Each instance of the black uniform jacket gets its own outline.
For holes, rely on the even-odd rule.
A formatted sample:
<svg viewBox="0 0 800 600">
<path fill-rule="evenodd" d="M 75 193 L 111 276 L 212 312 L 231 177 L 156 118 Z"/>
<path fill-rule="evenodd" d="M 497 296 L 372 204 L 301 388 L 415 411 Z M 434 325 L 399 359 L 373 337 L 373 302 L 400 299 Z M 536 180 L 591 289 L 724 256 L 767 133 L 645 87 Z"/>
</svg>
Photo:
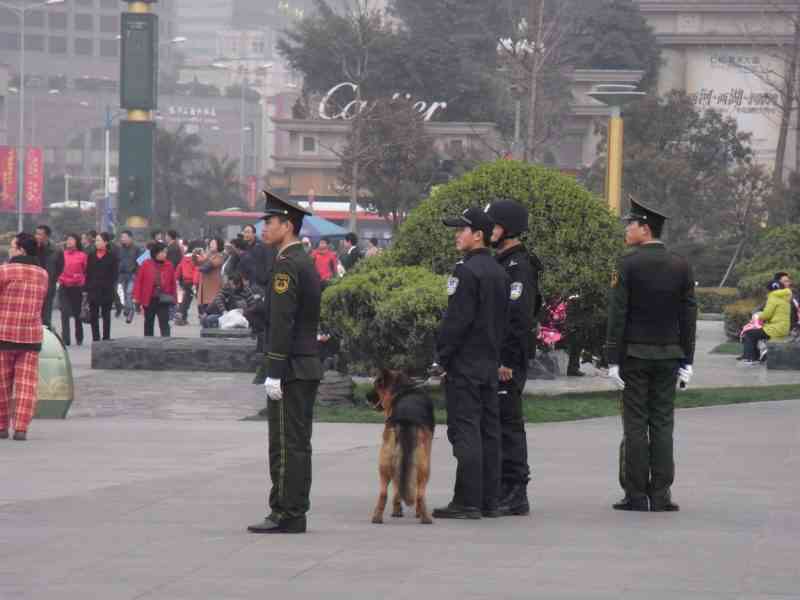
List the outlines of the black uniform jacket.
<svg viewBox="0 0 800 600">
<path fill-rule="evenodd" d="M 691 365 L 694 355 L 697 310 L 692 270 L 684 258 L 667 250 L 663 243 L 658 242 L 642 245 L 620 259 L 617 269 L 612 276 L 606 347 L 608 364 L 618 364 L 627 354 L 626 347 L 632 345 L 659 347 L 679 346 L 685 362 Z"/>
<path fill-rule="evenodd" d="M 509 313 L 509 324 L 502 344 L 500 358 L 501 365 L 512 369 L 515 381 L 524 383 L 526 376 L 528 362 L 531 358 L 533 329 L 537 310 L 541 303 L 541 298 L 538 287 L 539 275 L 541 271 L 541 264 L 535 255 L 530 255 L 524 246 L 518 245 L 497 254 L 496 259 L 505 270 L 511 279 Z"/>
<path fill-rule="evenodd" d="M 438 333 L 437 346 L 438 361 L 449 374 L 458 374 L 481 382 L 496 381 L 500 357 L 500 348 L 507 328 L 510 290 L 510 279 L 504 270 L 491 255 L 489 249 L 479 249 L 468 253 L 457 265 L 448 282 L 448 307 Z"/>
<path fill-rule="evenodd" d="M 409 386 L 397 393 L 392 404 L 392 413 L 388 420 L 389 424 L 411 424 L 434 430 L 435 426 L 435 421 L 433 401 L 422 386 Z"/>
<path fill-rule="evenodd" d="M 267 377 L 289 381 L 297 379 L 301 380 L 318 381 L 322 378 L 317 337 L 320 315 L 321 293 L 320 279 L 312 261 L 303 248 L 302 243 L 298 242 L 287 247 L 276 257 L 269 294 L 269 317 L 270 326 L 267 340 Z"/>
</svg>

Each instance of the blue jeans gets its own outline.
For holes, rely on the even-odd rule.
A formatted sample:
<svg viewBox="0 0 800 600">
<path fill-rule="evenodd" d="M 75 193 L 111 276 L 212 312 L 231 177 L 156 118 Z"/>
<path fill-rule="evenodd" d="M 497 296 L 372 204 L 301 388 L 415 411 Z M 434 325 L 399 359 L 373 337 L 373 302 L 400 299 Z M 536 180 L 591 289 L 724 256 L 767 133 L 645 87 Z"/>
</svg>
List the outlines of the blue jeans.
<svg viewBox="0 0 800 600">
<path fill-rule="evenodd" d="M 133 306 L 132 295 L 134 286 L 135 276 L 134 274 L 121 274 L 118 278 L 118 284 L 122 286 L 124 295 L 123 301 L 124 307 L 124 313 L 126 317 L 133 315 Z"/>
</svg>

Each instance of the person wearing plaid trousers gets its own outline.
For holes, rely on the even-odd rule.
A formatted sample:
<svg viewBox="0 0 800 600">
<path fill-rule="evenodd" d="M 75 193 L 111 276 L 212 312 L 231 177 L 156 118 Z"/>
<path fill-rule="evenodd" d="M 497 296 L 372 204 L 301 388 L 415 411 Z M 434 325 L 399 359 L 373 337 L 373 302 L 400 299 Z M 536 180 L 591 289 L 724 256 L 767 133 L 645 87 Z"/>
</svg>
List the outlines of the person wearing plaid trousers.
<svg viewBox="0 0 800 600">
<path fill-rule="evenodd" d="M 48 292 L 48 274 L 39 264 L 37 257 L 37 243 L 34 237 L 26 233 L 20 233 L 11 241 L 10 262 L 0 266 L 0 438 L 9 438 L 9 426 L 13 423 L 15 440 L 26 440 L 28 427 L 33 416 L 37 399 L 39 358 L 43 337 L 42 308 Z M 10 411 L 11 406 L 14 412 L 12 421 Z"/>
</svg>

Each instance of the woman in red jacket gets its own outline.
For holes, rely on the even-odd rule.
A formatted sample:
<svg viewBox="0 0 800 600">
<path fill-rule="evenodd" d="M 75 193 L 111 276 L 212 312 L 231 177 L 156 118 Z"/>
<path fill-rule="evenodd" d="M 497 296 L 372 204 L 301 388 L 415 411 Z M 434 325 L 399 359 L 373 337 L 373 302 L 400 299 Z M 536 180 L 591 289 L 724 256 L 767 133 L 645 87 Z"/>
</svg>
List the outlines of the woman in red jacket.
<svg viewBox="0 0 800 600">
<path fill-rule="evenodd" d="M 67 234 L 64 253 L 64 269 L 58 280 L 60 287 L 60 296 L 59 303 L 61 308 L 62 340 L 66 346 L 70 346 L 70 319 L 75 318 L 75 337 L 77 345 L 81 345 L 83 341 L 83 324 L 80 318 L 82 299 L 86 278 L 88 256 L 82 251 L 80 237 L 76 234 Z"/>
<path fill-rule="evenodd" d="M 137 272 L 133 294 L 134 303 L 137 307 L 141 306 L 145 310 L 144 329 L 144 335 L 151 338 L 154 334 L 154 323 L 157 316 L 161 337 L 170 337 L 169 317 L 170 307 L 175 304 L 177 291 L 175 273 L 172 264 L 166 260 L 166 247 L 163 243 L 157 242 L 151 245 L 150 252 L 151 258 L 145 261 Z"/>
<path fill-rule="evenodd" d="M 188 325 L 188 315 L 194 295 L 194 287 L 199 276 L 195 263 L 195 258 L 202 250 L 202 246 L 198 247 L 199 242 L 193 242 L 190 246 L 190 253 L 185 253 L 176 270 L 176 280 L 183 293 L 183 297 L 176 315 L 175 326 L 183 326 Z"/>
</svg>

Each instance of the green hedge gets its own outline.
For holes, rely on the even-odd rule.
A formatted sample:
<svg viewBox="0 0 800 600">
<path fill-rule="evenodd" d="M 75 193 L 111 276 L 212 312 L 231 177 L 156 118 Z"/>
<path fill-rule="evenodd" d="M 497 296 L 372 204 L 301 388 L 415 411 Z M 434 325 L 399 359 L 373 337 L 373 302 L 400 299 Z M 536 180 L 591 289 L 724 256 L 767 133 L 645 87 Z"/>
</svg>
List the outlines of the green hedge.
<svg viewBox="0 0 800 600">
<path fill-rule="evenodd" d="M 609 212 L 604 202 L 579 184 L 575 179 L 556 170 L 509 160 L 485 164 L 457 179 L 434 189 L 430 197 L 419 205 L 400 227 L 389 256 L 384 258 L 405 266 L 420 265 L 440 274 L 450 273 L 459 257 L 454 244 L 454 231 L 442 225 L 442 217 L 457 214 L 471 206 L 484 206 L 497 197 L 513 198 L 528 206 L 530 233 L 522 239 L 528 248 L 536 252 L 543 263 L 542 292 L 545 297 L 580 295 L 580 299 L 572 303 L 567 328 L 580 336 L 580 345 L 598 355 L 603 345 L 608 293 L 612 270 L 623 249 L 623 229 L 619 220 Z"/>
<path fill-rule="evenodd" d="M 738 297 L 738 289 L 728 287 L 722 288 L 698 287 L 695 292 L 699 311 L 702 313 L 722 313 L 725 306 L 736 301 Z"/>
<path fill-rule="evenodd" d="M 738 340 L 740 331 L 744 325 L 750 321 L 753 313 L 763 305 L 763 301 L 753 298 L 746 298 L 725 306 L 724 311 L 725 320 L 724 322 L 726 335 L 731 340 Z"/>
<path fill-rule="evenodd" d="M 351 373 L 366 374 L 383 367 L 423 370 L 433 362 L 435 343 L 435 334 L 447 304 L 446 279 L 420 267 L 401 267 L 385 266 L 387 259 L 369 260 L 355 272 L 346 276 L 325 290 L 322 305 L 322 325 L 325 330 L 337 336 L 341 342 L 340 356 Z"/>
</svg>

